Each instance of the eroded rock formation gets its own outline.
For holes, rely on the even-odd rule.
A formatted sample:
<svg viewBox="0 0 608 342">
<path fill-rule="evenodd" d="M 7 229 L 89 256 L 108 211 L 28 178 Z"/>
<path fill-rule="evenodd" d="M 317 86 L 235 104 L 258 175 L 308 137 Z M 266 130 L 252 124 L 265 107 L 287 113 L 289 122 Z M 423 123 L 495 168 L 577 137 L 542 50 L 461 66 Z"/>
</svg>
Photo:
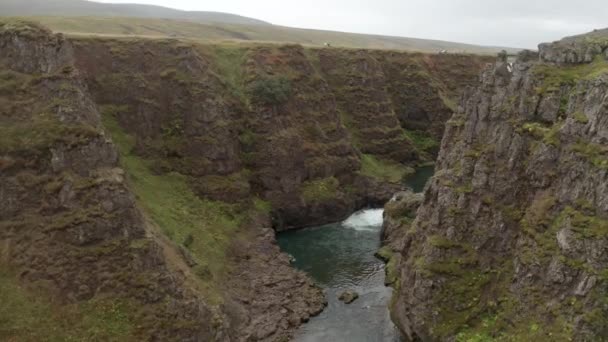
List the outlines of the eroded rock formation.
<svg viewBox="0 0 608 342">
<path fill-rule="evenodd" d="M 484 72 L 480 86 L 468 92 L 447 125 L 438 160 L 436 174 L 426 189 L 422 204 L 413 223 L 407 220 L 399 225 L 405 235 L 401 242 L 396 296 L 392 308 L 393 318 L 408 337 L 423 340 L 465 340 L 469 339 L 579 341 L 602 340 L 608 337 L 608 276 L 608 103 L 608 62 L 606 58 L 607 37 L 599 31 L 590 35 L 571 38 L 549 45 L 540 45 L 540 54 L 523 51 L 510 72 L 505 62 L 500 62 Z M 389 212 L 389 221 L 396 223 L 405 215 Z"/>
<path fill-rule="evenodd" d="M 72 45 L 63 38 L 31 24 L 9 23 L 0 25 L 0 59 L 2 84 L 0 90 L 0 282 L 7 322 L 17 322 L 3 327 L 1 338 L 35 340 L 57 339 L 160 340 L 203 341 L 281 340 L 289 337 L 293 329 L 324 309 L 323 293 L 302 273 L 290 268 L 288 259 L 277 247 L 268 219 L 252 213 L 239 232 L 243 239 L 229 249 L 220 261 L 232 268 L 223 278 L 210 280 L 196 273 L 198 260 L 166 238 L 161 231 L 137 202 L 119 162 L 119 153 L 101 123 L 101 117 L 75 64 Z M 22 325 L 29 319 L 34 319 L 34 326 Z M 49 309 L 57 316 L 43 317 Z M 21 283 L 32 295 L 22 293 Z M 34 318 L 24 317 L 30 309 Z"/>
<path fill-rule="evenodd" d="M 292 269 L 274 241 L 274 231 L 335 221 L 366 205 L 380 205 L 402 187 L 399 182 L 408 166 L 432 158 L 438 127 L 443 124 L 446 105 L 441 95 L 454 91 L 453 83 L 471 83 L 487 57 L 453 56 L 474 60 L 463 69 L 461 80 L 444 79 L 445 69 L 426 63 L 435 57 L 402 53 L 346 50 L 327 51 L 306 49 L 299 46 L 260 46 L 200 45 L 173 40 L 65 38 L 36 25 L 12 20 L 0 23 L 0 279 L 2 303 L 12 310 L 10 329 L 0 331 L 0 338 L 57 339 L 224 341 L 284 341 L 296 328 L 325 307 L 322 291 L 303 274 Z M 399 85 L 409 82 L 412 72 L 394 73 L 409 63 L 392 65 L 402 58 L 416 64 L 413 80 L 428 96 L 415 113 L 399 114 L 411 98 L 398 97 Z M 421 126 L 407 126 L 413 116 L 434 125 L 427 131 Z M 22 323 L 36 320 L 35 327 Z M 348 105 L 357 100 L 365 106 Z"/>
</svg>

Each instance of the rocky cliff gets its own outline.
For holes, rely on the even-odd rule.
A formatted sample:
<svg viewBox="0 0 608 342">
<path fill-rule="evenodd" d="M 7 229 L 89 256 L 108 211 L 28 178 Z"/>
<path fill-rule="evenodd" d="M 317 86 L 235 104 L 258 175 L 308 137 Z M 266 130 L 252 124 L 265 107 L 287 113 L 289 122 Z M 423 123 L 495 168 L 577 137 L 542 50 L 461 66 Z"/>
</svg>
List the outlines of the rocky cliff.
<svg viewBox="0 0 608 342">
<path fill-rule="evenodd" d="M 294 270 L 276 245 L 269 221 L 260 209 L 244 205 L 238 209 L 200 200 L 180 175 L 155 175 L 153 165 L 130 155 L 130 137 L 116 133 L 112 120 L 103 120 L 74 62 L 74 47 L 63 38 L 31 24 L 16 22 L 0 23 L 0 290 L 3 311 L 0 338 L 10 340 L 162 340 L 203 341 L 280 340 L 288 337 L 293 329 L 323 309 L 322 293 L 301 273 Z M 119 150 L 111 141 L 109 131 L 118 144 Z"/>
<path fill-rule="evenodd" d="M 136 139 L 134 153 L 154 162 L 157 173 L 177 172 L 188 177 L 189 183 L 200 197 L 234 203 L 255 197 L 267 203 L 271 209 L 274 227 L 279 230 L 320 224 L 341 220 L 357 208 L 384 203 L 400 186 L 397 182 L 418 163 L 432 160 L 441 135 L 436 132 L 447 120 L 445 100 L 457 96 L 453 83 L 473 84 L 477 78 L 476 74 L 490 58 L 467 56 L 446 57 L 432 64 L 435 69 L 458 69 L 458 77 L 426 67 L 425 60 L 436 58 L 423 55 L 391 52 L 385 53 L 360 50 L 305 49 L 300 46 L 199 45 L 172 40 L 85 39 L 74 40 L 77 64 L 97 102 L 118 122 L 120 128 Z M 399 98 L 398 107 L 394 99 L 415 87 L 428 96 L 417 98 Z M 418 71 L 397 73 L 409 65 Z M 398 114 L 408 105 L 408 114 Z M 410 84 L 410 89 L 401 89 L 403 84 Z M 472 61 L 465 65 L 460 62 L 467 59 Z"/>
<path fill-rule="evenodd" d="M 388 223 L 391 232 L 399 231 L 392 245 L 399 252 L 397 290 L 392 306 L 393 318 L 409 338 L 422 340 L 599 341 L 608 338 L 608 252 L 608 69 L 606 35 L 598 32 L 540 46 L 540 53 L 522 52 L 512 67 L 503 60 L 483 73 L 481 85 L 467 92 L 446 127 L 437 164 L 437 173 L 426 189 L 422 203 L 413 222 L 407 212 L 388 211 Z"/>
<path fill-rule="evenodd" d="M 351 50 L 313 50 L 295 46 L 200 45 L 176 40 L 66 38 L 33 24 L 10 20 L 0 22 L 0 299 L 8 310 L 0 312 L 0 338 L 34 340 L 112 340 L 281 341 L 289 338 L 294 329 L 324 308 L 323 294 L 304 274 L 293 270 L 275 243 L 273 231 L 335 221 L 366 205 L 379 205 L 398 188 L 409 167 L 431 158 L 448 99 L 456 82 L 472 83 L 485 57 L 453 56 L 455 69 L 463 59 L 473 59 L 455 80 L 427 66 L 428 56 Z M 420 111 L 432 128 L 407 126 L 410 116 L 398 115 L 409 100 L 398 95 L 399 84 L 411 82 L 407 71 L 403 79 L 393 73 L 403 67 L 392 64 L 401 59 L 415 61 L 416 75 L 413 79 L 430 97 Z"/>
</svg>

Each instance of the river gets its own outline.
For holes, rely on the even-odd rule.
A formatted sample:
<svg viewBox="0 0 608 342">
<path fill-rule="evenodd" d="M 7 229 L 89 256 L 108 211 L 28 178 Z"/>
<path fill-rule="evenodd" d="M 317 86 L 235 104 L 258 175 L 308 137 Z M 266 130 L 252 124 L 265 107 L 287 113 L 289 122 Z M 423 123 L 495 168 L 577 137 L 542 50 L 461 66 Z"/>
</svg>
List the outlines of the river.
<svg viewBox="0 0 608 342">
<path fill-rule="evenodd" d="M 295 341 L 304 342 L 401 342 L 400 334 L 390 319 L 388 305 L 392 292 L 391 288 L 384 286 L 384 263 L 373 256 L 380 247 L 380 237 L 383 220 L 383 209 L 367 209 L 355 213 L 343 222 L 307 229 L 285 232 L 278 235 L 278 241 L 283 251 L 292 255 L 295 259 L 293 266 L 306 272 L 325 290 L 328 301 L 328 306 L 321 315 L 313 318 L 298 331 Z M 419 193 L 433 173 L 433 167 L 423 167 L 406 180 L 406 184 Z M 354 290 L 361 296 L 351 304 L 344 304 L 338 300 L 338 295 L 346 290 Z"/>
</svg>

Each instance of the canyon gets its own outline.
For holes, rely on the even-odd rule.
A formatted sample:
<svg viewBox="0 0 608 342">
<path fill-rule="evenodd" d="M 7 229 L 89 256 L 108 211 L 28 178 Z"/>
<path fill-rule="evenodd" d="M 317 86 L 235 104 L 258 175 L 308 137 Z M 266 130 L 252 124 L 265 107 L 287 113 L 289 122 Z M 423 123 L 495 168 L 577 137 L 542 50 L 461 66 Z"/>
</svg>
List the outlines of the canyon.
<svg viewBox="0 0 608 342">
<path fill-rule="evenodd" d="M 276 244 L 275 232 L 340 221 L 359 208 L 381 205 L 404 186 L 399 181 L 418 165 L 432 162 L 438 151 L 438 140 L 462 86 L 476 84 L 480 70 L 495 58 L 469 55 L 439 55 L 358 49 L 314 49 L 293 45 L 200 44 L 172 39 L 69 37 L 53 33 L 38 24 L 10 19 L 0 23 L 0 257 L 3 312 L 10 313 L 0 331 L 1 338 L 31 340 L 80 340 L 281 341 L 289 339 L 297 327 L 322 311 L 326 303 L 322 290 L 301 271 L 296 271 Z"/>
<path fill-rule="evenodd" d="M 349 253 L 361 255 L 358 262 L 385 273 L 384 284 L 393 287 L 389 316 L 407 341 L 600 341 L 608 337 L 608 116 L 608 31 L 601 30 L 540 45 L 538 51 L 521 51 L 514 62 L 505 55 L 428 54 L 385 50 L 304 47 L 296 44 L 206 43 L 183 39 L 70 35 L 57 34 L 36 23 L 13 19 L 0 20 L 0 309 L 0 339 L 34 341 L 98 340 L 289 341 L 300 327 L 337 302 L 332 295 L 351 279 L 313 257 L 316 275 L 340 283 L 329 290 L 313 282 L 301 261 L 281 251 L 279 243 L 307 258 L 315 251 L 310 239 L 350 243 L 331 257 L 351 268 Z M 352 224 L 354 211 L 384 207 L 382 232 L 377 209 L 369 212 L 374 222 Z M 386 299 L 390 290 L 383 286 L 379 293 Z M 355 235 L 345 229 L 369 231 Z"/>
</svg>

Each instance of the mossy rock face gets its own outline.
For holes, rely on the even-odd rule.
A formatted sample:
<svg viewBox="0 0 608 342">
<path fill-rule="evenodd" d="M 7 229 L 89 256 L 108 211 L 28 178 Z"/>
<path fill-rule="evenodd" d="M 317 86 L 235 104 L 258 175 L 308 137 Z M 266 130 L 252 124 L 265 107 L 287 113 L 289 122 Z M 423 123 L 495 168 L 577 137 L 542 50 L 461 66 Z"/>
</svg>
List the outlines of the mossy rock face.
<svg viewBox="0 0 608 342">
<path fill-rule="evenodd" d="M 0 24 L 0 170 L 1 176 L 0 235 L 10 238 L 0 245 L 0 339 L 35 341 L 107 340 L 118 341 L 153 340 L 222 340 L 226 335 L 243 340 L 276 322 L 273 311 L 250 305 L 261 298 L 271 306 L 289 309 L 291 325 L 280 325 L 268 338 L 274 340 L 287 340 L 299 324 L 324 308 L 323 293 L 301 273 L 294 270 L 276 245 L 270 225 L 271 204 L 251 194 L 250 173 L 240 162 L 243 105 L 233 98 L 228 85 L 221 82 L 192 44 L 161 40 L 81 38 L 75 48 L 61 36 L 31 36 Z M 230 312 L 247 312 L 257 320 L 244 319 L 229 328 L 224 324 L 228 315 L 223 303 L 232 302 Z M 279 283 L 289 298 L 279 295 L 272 286 L 250 287 L 253 283 Z M 20 52 L 28 56 L 17 61 Z"/>
<path fill-rule="evenodd" d="M 80 76 L 73 57 L 71 44 L 62 37 L 34 27 L 16 28 L 10 25 L 2 25 L 0 36 L 1 83 L 9 86 L 0 90 L 0 145 L 3 198 L 9 200 L 0 207 L 0 231 L 11 236 L 0 248 L 0 286 L 3 306 L 0 312 L 0 339 L 46 340 L 57 341 L 80 340 L 145 340 L 151 338 L 168 339 L 167 331 L 171 331 L 172 338 L 185 338 L 186 334 L 199 334 L 204 339 L 210 339 L 214 328 L 207 324 L 211 310 L 207 303 L 184 287 L 183 273 L 175 274 L 164 254 L 164 245 L 152 233 L 136 205 L 119 164 L 119 154 L 104 129 L 97 109 Z M 200 321 L 199 327 L 186 330 L 179 326 L 185 312 L 194 313 L 188 318 Z M 149 320 L 163 321 L 162 327 Z M 173 279 L 170 285 L 165 279 Z"/>
<path fill-rule="evenodd" d="M 375 256 L 380 259 L 386 263 L 385 268 L 385 280 L 384 282 L 386 286 L 390 286 L 397 283 L 399 279 L 399 271 L 397 265 L 399 264 L 400 258 L 392 249 L 392 247 L 384 246 L 379 251 L 375 253 Z"/>
<path fill-rule="evenodd" d="M 512 74 L 501 61 L 482 75 L 483 84 L 464 98 L 457 112 L 447 124 L 437 169 L 414 221 L 404 221 L 399 225 L 404 236 L 399 254 L 403 256 L 392 315 L 405 334 L 412 338 L 465 341 L 519 341 L 528 340 L 583 341 L 600 339 L 607 335 L 604 323 L 608 315 L 605 304 L 606 291 L 605 271 L 608 262 L 597 254 L 608 246 L 606 227 L 608 213 L 604 204 L 607 199 L 604 189 L 608 181 L 604 162 L 606 151 L 597 143 L 602 140 L 600 131 L 607 129 L 603 108 L 606 104 L 606 62 L 603 57 L 584 58 L 584 63 L 569 49 L 559 63 L 545 63 L 542 51 L 540 60 L 523 54 Z M 386 211 L 390 223 L 407 214 L 396 208 Z M 597 124 L 598 130 L 588 128 Z"/>
<path fill-rule="evenodd" d="M 394 219 L 403 218 L 408 218 L 413 220 L 416 216 L 416 212 L 421 204 L 423 199 L 423 194 L 419 193 L 419 194 L 414 193 L 411 191 L 403 191 L 405 192 L 400 192 L 394 195 L 393 199 L 385 205 L 385 211 L 387 216 Z"/>
<path fill-rule="evenodd" d="M 294 45 L 233 44 L 229 43 L 204 44 L 186 43 L 174 40 L 106 39 L 82 37 L 74 39 L 77 67 L 89 75 L 87 82 L 97 101 L 104 104 L 102 111 L 111 113 L 120 127 L 134 139 L 133 151 L 135 155 L 151 161 L 151 172 L 161 175 L 175 172 L 186 176 L 199 197 L 236 203 L 254 196 L 272 202 L 273 212 L 287 219 L 291 212 L 309 213 L 311 220 L 316 222 L 332 208 L 340 214 L 328 215 L 324 223 L 341 217 L 364 203 L 381 204 L 390 198 L 389 183 L 398 184 L 412 169 L 404 164 L 425 161 L 433 157 L 440 137 L 425 129 L 406 132 L 396 113 L 394 98 L 398 94 L 399 78 L 408 83 L 412 74 L 424 82 L 426 98 L 407 99 L 412 102 L 431 104 L 426 112 L 434 117 L 436 108 L 445 109 L 443 102 L 458 95 L 451 83 L 465 81 L 479 72 L 479 57 L 471 57 L 471 64 L 464 63 L 463 56 L 454 56 L 439 63 L 430 62 L 436 57 L 422 54 L 333 49 L 309 49 Z M 339 179 L 339 186 L 323 190 L 310 183 L 329 178 Z M 463 68 L 455 74 L 446 73 L 442 64 L 448 62 Z M 436 116 L 439 126 L 448 118 Z M 299 211 L 291 207 L 302 201 Z M 141 56 L 142 50 L 155 52 Z M 411 71 L 393 72 L 401 68 Z"/>
</svg>

